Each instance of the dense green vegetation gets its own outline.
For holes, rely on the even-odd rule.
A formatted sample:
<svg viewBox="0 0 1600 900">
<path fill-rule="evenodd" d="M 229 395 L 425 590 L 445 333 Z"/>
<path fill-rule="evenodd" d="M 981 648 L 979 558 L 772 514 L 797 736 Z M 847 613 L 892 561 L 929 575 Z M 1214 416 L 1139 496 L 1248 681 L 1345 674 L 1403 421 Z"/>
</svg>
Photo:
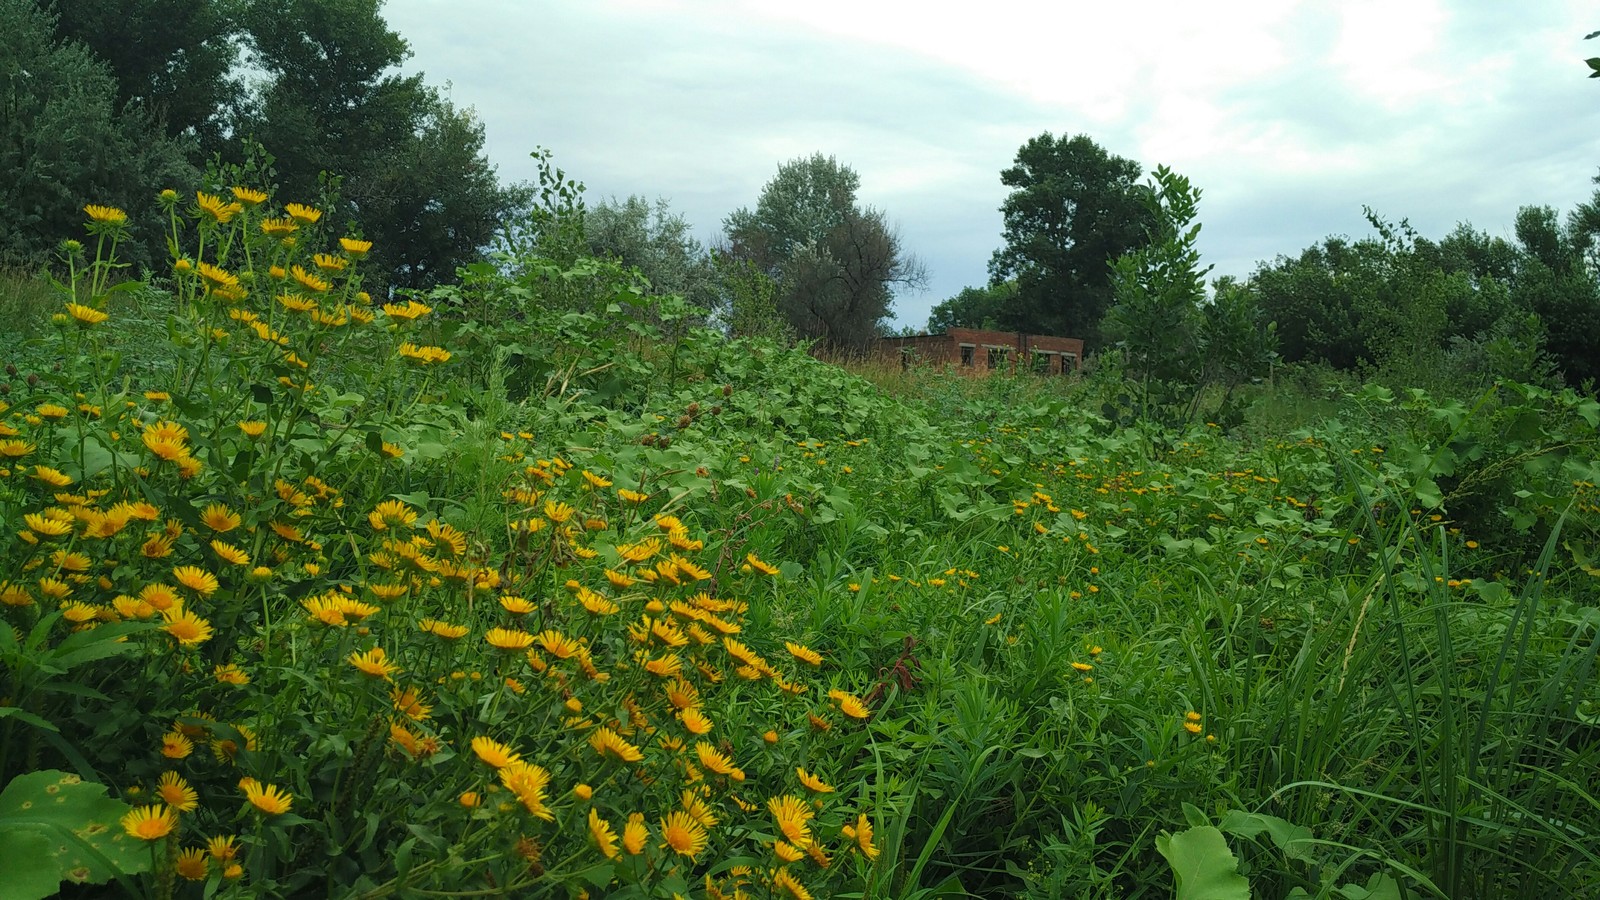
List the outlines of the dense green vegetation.
<svg viewBox="0 0 1600 900">
<path fill-rule="evenodd" d="M 605 260 L 550 258 L 571 193 L 553 189 L 527 240 L 429 293 L 383 304 L 363 292 L 365 246 L 305 205 L 163 198 L 179 257 L 172 280 L 116 282 L 112 251 L 127 225 L 119 210 L 93 207 L 88 239 L 65 260 L 63 294 L 15 282 L 4 300 L 27 328 L 8 333 L 0 444 L 1 609 L 0 844 L 25 865 L 13 895 L 47 896 L 62 882 L 116 883 L 135 894 L 420 896 L 425 889 L 535 895 L 1206 897 L 1588 896 L 1600 882 L 1592 775 L 1600 755 L 1596 566 L 1600 404 L 1578 393 L 1502 381 L 1465 399 L 1345 384 L 1323 371 L 1235 389 L 1236 426 L 1107 419 L 1136 384 L 1108 368 L 1081 382 L 895 371 L 868 381 L 765 339 L 730 338 L 698 325 L 699 309 Z M 1158 215 L 1180 224 L 1193 193 L 1172 179 Z M 68 804 L 50 815 L 30 811 L 51 790 Z M 1218 409 L 1215 386 L 1193 408 Z"/>
</svg>

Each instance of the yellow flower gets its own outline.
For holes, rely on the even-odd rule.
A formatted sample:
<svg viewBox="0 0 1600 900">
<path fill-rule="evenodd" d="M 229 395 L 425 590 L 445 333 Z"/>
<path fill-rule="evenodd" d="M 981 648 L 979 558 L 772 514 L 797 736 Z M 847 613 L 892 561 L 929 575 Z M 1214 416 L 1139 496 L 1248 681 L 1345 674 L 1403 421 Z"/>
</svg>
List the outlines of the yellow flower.
<svg viewBox="0 0 1600 900">
<path fill-rule="evenodd" d="M 12 458 L 19 458 L 35 451 L 37 445 L 20 440 L 10 440 L 0 441 L 0 456 Z"/>
<path fill-rule="evenodd" d="M 430 633 L 447 640 L 456 640 L 469 633 L 469 627 L 464 625 L 457 625 L 429 618 L 426 618 L 418 621 L 419 630 Z"/>
<path fill-rule="evenodd" d="M 40 465 L 35 465 L 32 477 L 50 486 L 59 488 L 71 485 L 74 479 L 56 469 Z"/>
<path fill-rule="evenodd" d="M 727 776 L 737 781 L 743 781 L 745 776 L 743 771 L 733 764 L 732 760 L 707 741 L 698 741 L 695 746 L 697 756 L 702 766 L 713 773 Z"/>
<path fill-rule="evenodd" d="M 629 855 L 637 855 L 642 853 L 648 838 L 648 830 L 642 813 L 632 813 L 625 826 L 622 840 L 624 848 Z"/>
<path fill-rule="evenodd" d="M 216 664 L 213 673 L 217 682 L 240 686 L 248 685 L 251 680 L 248 674 L 241 669 L 237 664 Z"/>
<path fill-rule="evenodd" d="M 203 596 L 208 597 L 217 591 L 220 583 L 215 575 L 196 566 L 180 566 L 173 569 L 173 576 L 183 586 Z"/>
<path fill-rule="evenodd" d="M 381 647 L 375 647 L 363 653 L 353 653 L 346 659 L 357 669 L 370 676 L 388 680 L 393 674 L 403 671 L 401 667 L 388 661 L 386 657 L 386 651 Z"/>
<path fill-rule="evenodd" d="M 432 308 L 413 300 L 409 300 L 404 304 L 386 303 L 382 308 L 387 315 L 392 318 L 406 320 L 414 320 L 432 312 Z"/>
<path fill-rule="evenodd" d="M 857 698 L 852 694 L 839 690 L 829 691 L 829 697 L 836 701 L 841 712 L 848 716 L 858 719 L 867 719 L 870 715 L 870 710 Z"/>
<path fill-rule="evenodd" d="M 479 793 L 475 791 L 464 791 L 458 797 L 458 802 L 462 807 L 470 809 L 475 808 L 481 805 L 481 797 Z"/>
<path fill-rule="evenodd" d="M 92 221 L 99 224 L 112 225 L 121 225 L 127 221 L 127 215 L 123 210 L 113 207 L 90 204 L 83 209 Z"/>
<path fill-rule="evenodd" d="M 778 857 L 787 863 L 793 863 L 805 857 L 805 851 L 783 840 L 774 840 L 773 849 Z"/>
<path fill-rule="evenodd" d="M 815 815 L 811 806 L 804 798 L 792 795 L 769 798 L 767 806 L 779 830 L 789 842 L 803 848 L 811 842 L 811 834 L 807 823 Z"/>
<path fill-rule="evenodd" d="M 449 362 L 452 354 L 442 348 L 434 346 L 420 346 L 407 342 L 402 343 L 398 351 L 400 356 L 417 361 L 420 365 Z"/>
<path fill-rule="evenodd" d="M 209 859 L 204 848 L 186 848 L 179 853 L 173 864 L 176 873 L 187 880 L 196 881 L 202 881 L 207 878 L 209 867 Z"/>
<path fill-rule="evenodd" d="M 234 565 L 249 566 L 251 561 L 247 552 L 238 547 L 220 540 L 211 540 L 210 545 L 215 554 L 224 561 Z"/>
<path fill-rule="evenodd" d="M 343 250 L 353 258 L 359 259 L 367 254 L 373 246 L 372 242 L 351 237 L 340 237 L 340 244 Z"/>
<path fill-rule="evenodd" d="M 501 769 L 519 761 L 521 756 L 508 746 L 485 736 L 472 738 L 471 747 L 474 752 L 483 762 L 496 769 Z"/>
<path fill-rule="evenodd" d="M 846 837 L 851 837 L 856 841 L 858 849 L 870 860 L 876 859 L 880 851 L 872 844 L 873 830 L 872 825 L 866 814 L 862 812 L 854 825 L 845 825 L 841 830 Z"/>
<path fill-rule="evenodd" d="M 761 560 L 752 552 L 747 554 L 746 561 L 753 569 L 765 575 L 772 576 L 779 574 L 779 569 Z"/>
<path fill-rule="evenodd" d="M 238 186 L 233 186 L 231 191 L 237 201 L 249 207 L 253 207 L 266 201 L 268 196 L 264 191 Z"/>
<path fill-rule="evenodd" d="M 178 817 L 176 812 L 169 808 L 161 805 L 149 805 L 132 810 L 121 818 L 121 822 L 128 836 L 145 841 L 154 841 L 165 837 L 178 827 Z"/>
<path fill-rule="evenodd" d="M 167 771 L 160 778 L 156 792 L 168 806 L 180 812 L 189 812 L 198 808 L 198 794 L 180 774 L 174 771 Z"/>
<path fill-rule="evenodd" d="M 624 501 L 631 504 L 639 504 L 648 500 L 650 495 L 625 488 L 619 488 L 617 491 L 618 496 Z"/>
<path fill-rule="evenodd" d="M 69 314 L 82 325 L 91 326 L 102 323 L 109 318 L 108 314 L 100 310 L 75 303 L 67 303 L 66 308 Z"/>
<path fill-rule="evenodd" d="M 536 635 L 536 639 L 542 648 L 556 657 L 564 659 L 572 657 L 580 651 L 581 645 L 575 640 L 565 636 L 555 629 L 548 629 Z"/>
<path fill-rule="evenodd" d="M 292 219 L 287 217 L 265 219 L 259 224 L 263 233 L 271 237 L 286 238 L 294 234 L 299 229 L 299 224 Z"/>
<path fill-rule="evenodd" d="M 822 658 L 820 654 L 803 645 L 792 642 L 785 642 L 786 649 L 798 660 L 813 666 L 821 666 Z"/>
<path fill-rule="evenodd" d="M 45 419 L 59 420 L 65 417 L 69 411 L 66 407 L 53 403 L 43 403 L 36 407 L 35 411 L 37 415 Z"/>
<path fill-rule="evenodd" d="M 542 767 L 519 760 L 500 768 L 499 773 L 502 784 L 522 802 L 525 808 L 531 815 L 549 821 L 555 817 L 545 804 L 545 790 L 550 780 L 550 773 Z"/>
<path fill-rule="evenodd" d="M 294 220 L 303 224 L 314 224 L 322 217 L 322 212 L 312 207 L 296 203 L 288 203 L 285 208 L 286 213 Z"/>
<path fill-rule="evenodd" d="M 242 204 L 234 202 L 226 202 L 220 197 L 202 192 L 197 192 L 197 205 L 201 213 L 211 218 L 218 224 L 225 224 L 243 210 Z"/>
<path fill-rule="evenodd" d="M 610 755 L 626 763 L 638 762 L 643 759 L 642 751 L 622 738 L 607 726 L 596 729 L 590 736 L 589 742 L 599 755 L 603 757 Z"/>
<path fill-rule="evenodd" d="M 422 721 L 429 717 L 432 707 L 422 702 L 419 691 L 413 686 L 402 690 L 397 687 L 391 690 L 390 697 L 396 710 L 414 721 Z"/>
<path fill-rule="evenodd" d="M 531 646 L 535 638 L 529 633 L 519 630 L 496 627 L 489 630 L 485 635 L 486 642 L 497 649 L 511 651 L 519 651 Z"/>
<path fill-rule="evenodd" d="M 588 817 L 588 824 L 589 832 L 597 847 L 606 858 L 613 859 L 618 855 L 617 835 L 608 821 L 600 816 L 597 810 L 591 806 Z"/>
<path fill-rule="evenodd" d="M 241 786 L 245 792 L 247 800 L 260 811 L 268 815 L 278 815 L 289 811 L 293 801 L 293 797 L 275 785 L 262 785 L 253 778 L 242 781 Z"/>
<path fill-rule="evenodd" d="M 714 728 L 712 720 L 708 717 L 697 707 L 691 706 L 681 711 L 679 715 L 686 729 L 696 735 L 705 735 Z"/>
<path fill-rule="evenodd" d="M 162 612 L 166 622 L 163 628 L 183 646 L 194 646 L 204 642 L 212 636 L 213 631 L 208 621 L 189 610 L 179 607 L 174 607 Z"/>
<path fill-rule="evenodd" d="M 325 292 L 329 289 L 330 283 L 298 265 L 294 265 L 291 269 L 291 274 L 294 280 L 305 289 L 317 293 Z"/>
<path fill-rule="evenodd" d="M 797 767 L 796 770 L 797 775 L 803 786 L 812 791 L 818 793 L 830 793 L 835 791 L 835 788 L 827 784 L 817 777 L 808 773 L 804 768 Z"/>
<path fill-rule="evenodd" d="M 806 888 L 802 885 L 784 867 L 773 871 L 773 887 L 775 892 L 780 891 L 790 896 L 795 900 L 812 900 L 812 896 Z"/>
<path fill-rule="evenodd" d="M 706 828 L 686 811 L 679 810 L 670 813 L 661 820 L 661 830 L 665 846 L 671 847 L 679 855 L 687 856 L 692 860 L 705 849 L 708 839 Z"/>
<path fill-rule="evenodd" d="M 341 271 L 348 266 L 348 259 L 326 253 L 316 253 L 313 258 L 314 264 L 320 269 L 331 272 Z"/>
<path fill-rule="evenodd" d="M 193 752 L 193 743 L 189 738 L 180 732 L 174 731 L 163 735 L 162 756 L 173 759 L 180 759 L 185 758 Z"/>
<path fill-rule="evenodd" d="M 233 836 L 216 836 L 209 839 L 207 843 L 207 851 L 212 858 L 220 862 L 232 861 L 237 855 L 238 849 Z"/>
<path fill-rule="evenodd" d="M 419 514 L 402 501 L 391 499 L 379 503 L 368 515 L 369 525 L 375 530 L 383 531 L 393 526 L 413 527 Z"/>
</svg>

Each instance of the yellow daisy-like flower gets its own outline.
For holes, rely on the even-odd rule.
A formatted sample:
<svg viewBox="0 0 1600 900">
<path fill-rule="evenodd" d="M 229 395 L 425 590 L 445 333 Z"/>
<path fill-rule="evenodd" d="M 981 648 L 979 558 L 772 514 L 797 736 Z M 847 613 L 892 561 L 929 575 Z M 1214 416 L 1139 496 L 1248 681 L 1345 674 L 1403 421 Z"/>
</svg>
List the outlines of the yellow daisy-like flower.
<svg viewBox="0 0 1600 900">
<path fill-rule="evenodd" d="M 544 650 L 559 658 L 565 659 L 574 656 L 582 649 L 582 645 L 572 638 L 566 636 L 554 629 L 548 629 L 536 635 L 536 640 Z"/>
<path fill-rule="evenodd" d="M 785 647 L 791 655 L 800 661 L 813 666 L 820 666 L 822 662 L 822 656 L 804 645 L 793 642 L 785 642 Z"/>
<path fill-rule="evenodd" d="M 403 690 L 397 687 L 391 690 L 390 696 L 395 709 L 413 721 L 423 721 L 429 717 L 432 707 L 422 702 L 420 693 L 416 687 L 410 685 Z"/>
<path fill-rule="evenodd" d="M 623 846 L 628 855 L 637 855 L 642 853 L 648 840 L 648 829 L 642 813 L 632 813 L 624 828 L 623 837 Z"/>
<path fill-rule="evenodd" d="M 218 224 L 225 224 L 244 209 L 240 203 L 225 201 L 220 197 L 202 192 L 197 192 L 197 205 L 200 213 L 209 217 Z"/>
<path fill-rule="evenodd" d="M 419 629 L 427 633 L 433 634 L 446 640 L 457 640 L 469 633 L 469 626 L 449 623 L 429 618 L 425 618 L 418 622 Z"/>
<path fill-rule="evenodd" d="M 214 553 L 225 562 L 235 565 L 244 566 L 250 565 L 251 561 L 247 552 L 238 547 L 220 540 L 211 540 L 210 545 Z"/>
<path fill-rule="evenodd" d="M 174 810 L 162 805 L 149 805 L 132 810 L 121 818 L 121 823 L 128 835 L 133 838 L 146 841 L 153 841 L 161 839 L 174 831 L 178 825 L 178 815 Z"/>
<path fill-rule="evenodd" d="M 277 303 L 286 309 L 295 312 L 311 312 L 317 309 L 318 305 L 316 301 L 302 296 L 290 294 L 280 294 L 275 298 Z"/>
<path fill-rule="evenodd" d="M 216 664 L 214 668 L 213 675 L 218 682 L 237 686 L 244 686 L 249 684 L 251 680 L 249 675 L 236 664 Z"/>
<path fill-rule="evenodd" d="M 835 788 L 827 784 L 817 777 L 809 773 L 802 767 L 796 767 L 796 773 L 803 786 L 814 793 L 834 793 Z"/>
<path fill-rule="evenodd" d="M 507 611 L 515 615 L 526 615 L 538 609 L 537 605 L 520 596 L 502 594 L 499 598 L 500 605 Z"/>
<path fill-rule="evenodd" d="M 414 300 L 409 300 L 403 304 L 390 303 L 383 306 L 383 311 L 391 318 L 406 320 L 414 320 L 432 312 L 432 308 Z"/>
<path fill-rule="evenodd" d="M 841 830 L 844 835 L 855 840 L 858 848 L 869 860 L 875 860 L 879 854 L 879 849 L 872 844 L 873 832 L 873 827 L 866 813 L 861 813 L 854 825 L 845 825 Z"/>
<path fill-rule="evenodd" d="M 524 806 L 531 815 L 549 821 L 553 820 L 554 816 L 545 803 L 545 792 L 550 780 L 550 773 L 542 767 L 519 760 L 499 769 L 499 775 L 502 783 Z"/>
<path fill-rule="evenodd" d="M 187 848 L 179 852 L 173 863 L 173 869 L 175 873 L 187 880 L 196 881 L 202 881 L 207 878 L 210 860 L 204 848 Z"/>
<path fill-rule="evenodd" d="M 696 706 L 690 706 L 680 712 L 679 716 L 686 729 L 691 733 L 700 736 L 707 734 L 713 729 L 715 723 L 707 716 Z"/>
<path fill-rule="evenodd" d="M 109 319 L 109 314 L 94 308 L 75 303 L 67 303 L 66 308 L 71 317 L 84 326 L 91 326 L 99 324 Z"/>
<path fill-rule="evenodd" d="M 614 859 L 618 852 L 618 837 L 609 822 L 600 816 L 598 810 L 591 806 L 588 817 L 588 826 L 590 834 L 600 852 L 608 859 Z"/>
<path fill-rule="evenodd" d="M 520 755 L 508 746 L 485 736 L 472 738 L 471 747 L 475 754 L 485 763 L 495 769 L 501 769 L 520 761 Z"/>
<path fill-rule="evenodd" d="M 619 488 L 617 491 L 619 498 L 628 503 L 636 505 L 644 502 L 648 500 L 651 495 L 626 488 Z"/>
<path fill-rule="evenodd" d="M 120 208 L 91 204 L 84 208 L 85 212 L 94 223 L 108 225 L 118 225 L 125 224 L 127 220 L 127 214 Z"/>
<path fill-rule="evenodd" d="M 35 412 L 38 416 L 45 419 L 56 420 L 64 418 L 68 415 L 69 411 L 66 407 L 53 403 L 42 403 L 36 407 Z"/>
<path fill-rule="evenodd" d="M 434 346 L 420 346 L 407 342 L 401 344 L 398 350 L 400 356 L 413 360 L 422 365 L 448 362 L 453 355 L 442 348 Z"/>
<path fill-rule="evenodd" d="M 163 628 L 183 646 L 194 646 L 203 643 L 212 636 L 213 630 L 209 622 L 192 611 L 179 607 L 174 607 L 162 612 L 166 623 Z"/>
<path fill-rule="evenodd" d="M 661 820 L 661 831 L 665 846 L 669 847 L 680 855 L 686 856 L 693 860 L 706 848 L 708 837 L 705 827 L 686 811 L 679 810 L 670 813 Z"/>
<path fill-rule="evenodd" d="M 240 526 L 242 520 L 240 515 L 230 510 L 224 503 L 211 503 L 202 511 L 200 519 L 202 523 L 212 530 L 219 533 L 226 533 Z"/>
<path fill-rule="evenodd" d="M 796 862 L 805 857 L 805 851 L 781 839 L 776 839 L 773 843 L 774 852 L 780 859 L 787 863 Z"/>
<path fill-rule="evenodd" d="M 386 651 L 381 647 L 375 647 L 363 653 L 353 653 L 346 659 L 356 668 L 367 675 L 388 680 L 393 674 L 403 671 L 401 667 L 387 660 Z"/>
<path fill-rule="evenodd" d="M 310 272 L 298 265 L 294 265 L 290 271 L 295 282 L 305 289 L 317 293 L 326 292 L 331 286 L 329 282 Z"/>
<path fill-rule="evenodd" d="M 348 260 L 342 257 L 326 253 L 316 253 L 313 258 L 314 264 L 320 269 L 330 272 L 340 272 L 348 266 Z"/>
<path fill-rule="evenodd" d="M 163 736 L 161 753 L 164 757 L 172 759 L 180 759 L 188 757 L 193 751 L 193 743 L 187 736 L 177 731 L 172 731 Z"/>
<path fill-rule="evenodd" d="M 608 727 L 602 727 L 595 730 L 589 737 L 589 742 L 600 756 L 612 756 L 625 763 L 637 762 L 643 759 L 642 751 L 622 738 Z"/>
<path fill-rule="evenodd" d="M 198 808 L 198 794 L 180 774 L 174 771 L 167 771 L 160 778 L 156 791 L 167 806 L 179 812 L 190 812 Z"/>
<path fill-rule="evenodd" d="M 300 223 L 308 225 L 316 223 L 322 217 L 322 211 L 309 206 L 296 203 L 290 203 L 285 206 L 285 211 L 291 218 Z"/>
<path fill-rule="evenodd" d="M 352 258 L 358 259 L 366 255 L 371 249 L 373 245 L 371 241 L 364 240 L 352 237 L 341 237 L 339 241 L 342 249 Z"/>
<path fill-rule="evenodd" d="M 380 502 L 368 515 L 369 525 L 375 530 L 382 531 L 392 527 L 412 528 L 419 517 L 419 513 L 400 500 L 391 499 Z"/>
<path fill-rule="evenodd" d="M 534 635 L 519 630 L 496 627 L 488 630 L 485 635 L 485 641 L 497 649 L 509 651 L 519 651 L 530 647 L 535 639 Z"/>
<path fill-rule="evenodd" d="M 181 599 L 175 590 L 169 586 L 158 583 L 153 583 L 143 587 L 138 594 L 138 599 L 148 604 L 157 611 L 163 613 L 172 608 L 181 604 Z"/>
<path fill-rule="evenodd" d="M 37 448 L 35 444 L 29 443 L 22 440 L 13 439 L 0 441 L 0 456 L 16 459 L 34 452 Z"/>
<path fill-rule="evenodd" d="M 261 231 L 270 237 L 286 238 L 294 234 L 299 228 L 299 224 L 292 219 L 287 217 L 265 219 L 260 224 Z"/>
<path fill-rule="evenodd" d="M 779 574 L 779 569 L 761 560 L 752 552 L 747 554 L 746 561 L 753 569 L 767 576 L 774 576 Z"/>
<path fill-rule="evenodd" d="M 73 478 L 51 467 L 36 465 L 32 474 L 34 478 L 52 487 L 60 488 L 69 486 L 74 482 Z"/>
<path fill-rule="evenodd" d="M 268 200 L 268 195 L 263 191 L 240 186 L 233 186 L 231 191 L 236 200 L 249 207 L 254 207 Z"/>
<path fill-rule="evenodd" d="M 289 811 L 293 801 L 292 796 L 275 785 L 262 785 L 253 778 L 247 778 L 240 783 L 247 800 L 260 811 L 268 815 L 278 815 Z"/>
<path fill-rule="evenodd" d="M 267 423 L 259 421 L 241 421 L 237 426 L 242 433 L 251 438 L 258 438 L 266 431 Z"/>
<path fill-rule="evenodd" d="M 867 719 L 870 715 L 870 710 L 864 705 L 860 699 L 849 693 L 839 690 L 829 691 L 829 698 L 835 700 L 841 712 L 848 716 L 858 719 Z"/>
<path fill-rule="evenodd" d="M 772 877 L 774 891 L 786 894 L 794 900 L 812 900 L 812 894 L 783 867 L 774 871 Z"/>
<path fill-rule="evenodd" d="M 744 781 L 745 774 L 741 769 L 734 765 L 731 759 L 710 743 L 705 741 L 698 741 L 695 746 L 696 754 L 702 766 L 706 769 L 714 773 L 727 776 L 737 781 Z"/>
<path fill-rule="evenodd" d="M 207 598 L 219 589 L 219 582 L 215 575 L 196 566 L 178 566 L 173 569 L 173 576 L 183 586 Z"/>
<path fill-rule="evenodd" d="M 769 799 L 767 806 L 779 830 L 790 843 L 803 848 L 808 845 L 812 839 L 808 824 L 814 815 L 814 810 L 804 798 L 793 795 L 784 795 Z"/>
</svg>

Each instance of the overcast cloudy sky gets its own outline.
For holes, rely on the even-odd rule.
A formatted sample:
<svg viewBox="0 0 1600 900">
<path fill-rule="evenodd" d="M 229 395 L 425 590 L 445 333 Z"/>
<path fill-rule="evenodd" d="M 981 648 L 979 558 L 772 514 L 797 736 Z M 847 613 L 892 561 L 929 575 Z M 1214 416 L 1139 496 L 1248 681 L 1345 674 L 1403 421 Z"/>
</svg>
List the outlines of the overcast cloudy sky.
<svg viewBox="0 0 1600 900">
<path fill-rule="evenodd" d="M 896 298 L 897 324 L 922 327 L 931 306 L 966 286 L 985 283 L 988 257 L 1000 244 L 1001 172 L 1032 135 L 1085 133 L 1115 154 L 1180 171 L 1203 189 L 1201 250 L 1217 274 L 1248 275 L 1258 261 L 1297 252 L 1331 234 L 1367 236 L 1363 204 L 1437 239 L 1461 221 L 1506 237 L 1518 206 L 1541 203 L 1567 210 L 1592 194 L 1600 159 L 1600 81 L 1587 80 L 1583 58 L 1600 54 L 1598 5 L 1560 0 L 1393 0 L 1081 3 L 990 0 L 980 3 L 889 2 L 885 0 L 552 0 L 388 0 L 383 13 L 415 50 L 408 67 L 476 111 L 487 127 L 488 153 L 508 181 L 534 177 L 528 152 L 541 145 L 597 199 L 634 194 L 667 199 L 709 244 L 732 209 L 752 205 L 781 162 L 821 151 L 860 173 L 862 202 L 885 209 L 931 276 L 928 291 Z"/>
</svg>

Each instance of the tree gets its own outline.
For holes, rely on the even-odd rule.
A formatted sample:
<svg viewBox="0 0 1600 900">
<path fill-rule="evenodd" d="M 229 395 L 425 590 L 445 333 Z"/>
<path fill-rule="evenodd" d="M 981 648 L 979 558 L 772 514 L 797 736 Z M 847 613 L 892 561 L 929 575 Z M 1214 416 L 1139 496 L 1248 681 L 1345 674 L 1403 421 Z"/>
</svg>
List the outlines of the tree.
<svg viewBox="0 0 1600 900">
<path fill-rule="evenodd" d="M 919 261 L 904 252 L 898 234 L 878 209 L 860 207 L 855 200 L 860 181 L 853 169 L 819 153 L 781 165 L 776 176 L 765 186 L 755 209 L 741 208 L 727 216 L 728 254 L 734 261 L 748 261 L 776 283 L 778 305 L 799 338 L 817 340 L 830 349 L 859 349 L 874 337 L 890 310 L 894 288 L 920 286 L 926 279 Z"/>
<path fill-rule="evenodd" d="M 613 199 L 586 210 L 585 229 L 589 251 L 596 256 L 615 258 L 625 265 L 637 268 L 650 283 L 654 294 L 678 294 L 697 307 L 708 310 L 716 303 L 716 275 L 709 255 L 703 245 L 691 235 L 691 227 L 683 216 L 672 212 L 666 200 L 660 198 L 653 205 L 640 196 L 631 196 L 624 200 Z"/>
<path fill-rule="evenodd" d="M 157 190 L 193 174 L 176 145 L 150 126 L 137 112 L 119 115 L 116 82 L 105 65 L 80 44 L 56 40 L 54 18 L 31 0 L 0 0 L 0 87 L 0 260 L 35 263 L 66 237 L 82 238 L 83 205 L 93 203 L 123 207 L 132 217 L 134 243 L 126 244 L 125 258 L 137 263 L 151 262 L 150 246 L 161 244 L 159 223 L 147 218 L 151 204 L 143 201 Z"/>
<path fill-rule="evenodd" d="M 931 310 L 927 328 L 930 333 L 942 333 L 953 327 L 984 328 L 989 329 L 1000 328 L 1003 321 L 1007 321 L 1008 313 L 1016 302 L 1017 286 L 1015 281 L 1007 281 L 982 287 L 965 287 L 956 295 L 938 304 Z"/>
<path fill-rule="evenodd" d="M 1518 211 L 1514 231 L 1524 254 L 1511 288 L 1515 304 L 1537 315 L 1547 328 L 1545 346 L 1568 381 L 1576 384 L 1600 378 L 1600 284 L 1585 260 L 1589 240 L 1581 228 L 1582 216 L 1570 217 L 1568 227 L 1563 229 L 1553 208 L 1528 206 Z"/>
<path fill-rule="evenodd" d="M 1155 224 L 1149 208 L 1140 202 L 1140 164 L 1108 153 L 1085 135 L 1055 138 L 1048 132 L 1030 140 L 1018 151 L 1014 165 L 1001 173 L 1001 182 L 1013 189 L 1002 205 L 1005 247 L 995 252 L 989 266 L 993 284 L 1014 278 L 1018 293 L 1001 322 L 1007 329 L 1083 337 L 1091 348 L 1100 343 L 1100 322 L 1112 299 L 1109 263 L 1145 243 L 1147 230 Z"/>
<path fill-rule="evenodd" d="M 109 66 L 117 84 L 117 110 L 132 106 L 155 122 L 169 137 L 193 137 L 200 152 L 208 154 L 222 148 L 227 121 L 242 98 L 243 87 L 233 70 L 239 54 L 239 0 L 40 0 L 59 15 L 56 38 L 81 43 Z"/>
<path fill-rule="evenodd" d="M 396 287 L 426 287 L 453 275 L 456 266 L 477 255 L 518 200 L 517 192 L 502 190 L 483 152 L 484 128 L 469 112 L 457 110 L 417 75 L 403 76 L 396 69 L 411 54 L 407 43 L 379 16 L 379 0 L 245 0 L 243 20 L 253 64 L 268 75 L 235 126 L 240 135 L 253 133 L 276 157 L 281 198 L 316 201 L 323 192 L 323 172 L 342 176 L 333 219 L 359 219 L 375 244 L 374 257 Z"/>
</svg>

